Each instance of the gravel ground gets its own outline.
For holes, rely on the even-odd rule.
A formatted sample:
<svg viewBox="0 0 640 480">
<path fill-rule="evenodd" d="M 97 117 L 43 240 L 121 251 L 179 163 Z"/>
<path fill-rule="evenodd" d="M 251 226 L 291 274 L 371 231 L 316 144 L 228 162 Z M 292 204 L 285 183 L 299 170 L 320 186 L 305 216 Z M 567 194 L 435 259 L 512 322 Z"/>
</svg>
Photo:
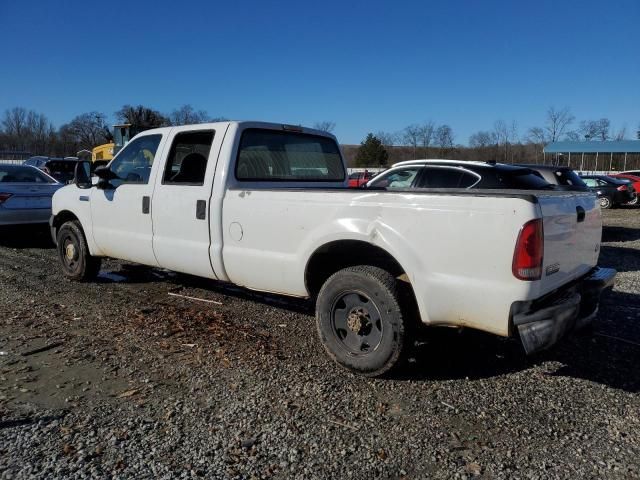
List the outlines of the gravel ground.
<svg viewBox="0 0 640 480">
<path fill-rule="evenodd" d="M 616 288 L 604 298 L 598 323 L 590 332 L 570 337 L 552 350 L 527 359 L 516 342 L 474 332 L 432 331 L 410 364 L 392 379 L 365 379 L 346 373 L 327 360 L 316 338 L 313 314 L 308 303 L 257 294 L 159 270 L 112 261 L 105 262 L 99 282 L 82 286 L 63 280 L 46 232 L 30 229 L 0 231 L 0 478 L 84 478 L 88 477 L 151 478 L 472 478 L 639 478 L 640 465 L 640 210 L 621 209 L 606 212 L 601 264 L 619 269 Z M 221 303 L 194 302 L 172 294 L 200 297 Z"/>
</svg>

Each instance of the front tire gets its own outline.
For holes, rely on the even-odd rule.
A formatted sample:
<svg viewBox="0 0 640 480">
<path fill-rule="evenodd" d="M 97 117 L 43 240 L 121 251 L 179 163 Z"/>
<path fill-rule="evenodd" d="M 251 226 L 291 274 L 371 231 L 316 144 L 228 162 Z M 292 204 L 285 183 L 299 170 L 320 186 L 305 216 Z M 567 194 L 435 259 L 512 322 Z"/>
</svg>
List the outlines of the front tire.
<svg viewBox="0 0 640 480">
<path fill-rule="evenodd" d="M 399 301 L 400 295 L 398 282 L 388 271 L 372 266 L 354 266 L 338 271 L 325 282 L 318 296 L 316 306 L 316 315 L 318 334 L 329 356 L 340 365 L 354 373 L 372 377 L 381 375 L 392 369 L 399 361 L 406 348 L 406 338 L 407 322 Z"/>
<path fill-rule="evenodd" d="M 89 251 L 84 233 L 79 221 L 70 221 L 63 224 L 59 229 L 57 233 L 57 248 L 64 275 L 72 280 L 83 282 L 92 280 L 96 278 L 99 272 L 101 264 L 101 258 L 92 256 Z"/>
<path fill-rule="evenodd" d="M 601 209 L 608 209 L 612 208 L 613 204 L 613 203 L 609 197 L 604 196 L 599 199 Z"/>
</svg>

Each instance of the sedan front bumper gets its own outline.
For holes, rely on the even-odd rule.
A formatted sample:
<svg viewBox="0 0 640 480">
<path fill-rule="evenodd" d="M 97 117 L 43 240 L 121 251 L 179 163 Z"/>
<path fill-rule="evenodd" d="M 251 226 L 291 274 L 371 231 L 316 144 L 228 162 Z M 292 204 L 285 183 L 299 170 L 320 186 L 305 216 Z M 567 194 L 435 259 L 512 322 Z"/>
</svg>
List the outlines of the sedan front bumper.
<svg viewBox="0 0 640 480">
<path fill-rule="evenodd" d="M 615 269 L 596 267 L 585 276 L 551 295 L 532 302 L 516 302 L 512 311 L 517 311 L 512 316 L 512 324 L 516 327 L 526 354 L 532 354 L 550 347 L 572 330 L 579 329 L 592 322 L 597 314 L 600 297 L 602 291 L 613 286 L 616 273 Z"/>
</svg>

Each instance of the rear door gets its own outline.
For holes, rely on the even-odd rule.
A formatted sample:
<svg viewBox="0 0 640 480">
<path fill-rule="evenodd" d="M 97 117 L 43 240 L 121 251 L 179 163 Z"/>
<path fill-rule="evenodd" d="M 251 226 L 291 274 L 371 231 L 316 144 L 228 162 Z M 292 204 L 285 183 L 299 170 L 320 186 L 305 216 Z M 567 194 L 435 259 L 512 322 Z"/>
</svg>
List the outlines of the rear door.
<svg viewBox="0 0 640 480">
<path fill-rule="evenodd" d="M 209 224 L 214 221 L 220 222 L 219 213 L 210 208 L 211 193 L 218 155 L 225 131 L 216 131 L 209 126 L 174 129 L 169 137 L 167 159 L 157 180 L 152 199 L 153 243 L 153 250 L 160 266 L 172 270 L 210 278 L 217 278 L 213 270 L 209 254 L 209 247 L 211 243 Z"/>
<path fill-rule="evenodd" d="M 573 192 L 565 194 L 537 194 L 543 217 L 544 241 L 544 256 L 543 263 L 542 284 L 545 291 L 549 291 L 586 273 L 597 264 L 600 248 L 602 225 L 601 214 L 597 198 L 594 194 Z"/>
</svg>

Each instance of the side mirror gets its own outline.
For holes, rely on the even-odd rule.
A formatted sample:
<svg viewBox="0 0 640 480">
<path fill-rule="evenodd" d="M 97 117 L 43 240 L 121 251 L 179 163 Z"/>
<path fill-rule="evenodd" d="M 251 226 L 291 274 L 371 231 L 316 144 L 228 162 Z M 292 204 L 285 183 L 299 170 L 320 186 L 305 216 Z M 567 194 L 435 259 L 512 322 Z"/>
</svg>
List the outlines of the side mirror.
<svg viewBox="0 0 640 480">
<path fill-rule="evenodd" d="M 92 187 L 91 173 L 91 163 L 88 161 L 80 161 L 76 163 L 74 172 L 74 176 L 73 183 L 79 188 L 83 189 L 87 189 Z"/>
<path fill-rule="evenodd" d="M 106 166 L 99 166 L 94 170 L 94 174 L 99 178 L 99 180 L 96 186 L 100 189 L 104 190 L 114 188 L 110 183 L 110 180 L 119 179 L 118 175 L 112 171 Z"/>
</svg>

